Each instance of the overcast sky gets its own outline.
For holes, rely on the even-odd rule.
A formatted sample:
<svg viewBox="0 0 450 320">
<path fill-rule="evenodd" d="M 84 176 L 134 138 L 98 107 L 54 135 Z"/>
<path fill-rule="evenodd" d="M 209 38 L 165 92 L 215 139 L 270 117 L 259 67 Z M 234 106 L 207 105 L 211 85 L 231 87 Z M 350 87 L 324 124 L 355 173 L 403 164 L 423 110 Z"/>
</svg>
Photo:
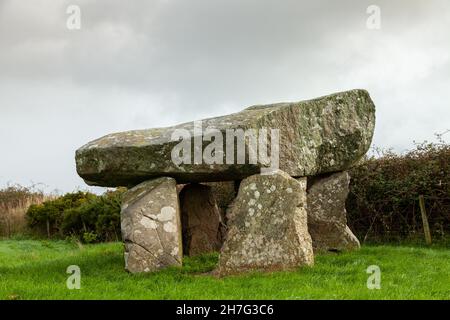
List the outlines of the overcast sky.
<svg viewBox="0 0 450 320">
<path fill-rule="evenodd" d="M 450 129 L 450 0 L 415 1 L 409 0 L 386 1 L 214 0 L 78 1 L 36 0 L 30 1 L 0 0 L 0 187 L 10 183 L 30 184 L 39 182 L 45 190 L 69 191 L 88 188 L 75 172 L 74 151 L 91 140 L 112 132 L 162 126 L 235 112 L 254 104 L 302 100 L 354 88 L 366 88 L 377 106 L 377 120 L 374 145 L 401 151 L 412 147 L 413 141 L 432 140 L 433 134 Z M 66 23 L 70 15 L 66 13 L 68 5 L 78 5 L 81 10 L 81 29 L 69 30 Z M 381 29 L 368 29 L 366 22 L 370 15 L 365 11 L 372 3 L 381 9 Z"/>
</svg>

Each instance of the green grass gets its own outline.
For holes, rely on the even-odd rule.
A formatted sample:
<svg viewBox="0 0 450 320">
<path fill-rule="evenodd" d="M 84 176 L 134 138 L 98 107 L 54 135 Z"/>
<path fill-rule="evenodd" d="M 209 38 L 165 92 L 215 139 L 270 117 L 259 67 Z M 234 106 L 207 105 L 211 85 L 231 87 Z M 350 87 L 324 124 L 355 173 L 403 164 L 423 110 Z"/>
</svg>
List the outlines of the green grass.
<svg viewBox="0 0 450 320">
<path fill-rule="evenodd" d="M 450 249 L 442 247 L 374 246 L 365 246 L 360 251 L 338 254 L 328 254 L 318 256 L 314 267 L 302 268 L 292 272 L 258 273 L 218 278 L 207 273 L 216 267 L 217 255 L 208 255 L 195 258 L 186 258 L 183 268 L 171 268 L 157 273 L 134 275 L 125 272 L 123 268 L 123 249 L 121 243 L 111 243 L 92 245 L 86 245 L 82 248 L 66 241 L 6 240 L 0 242 L 0 299 L 450 299 Z M 81 269 L 81 290 L 67 290 L 66 285 L 67 275 L 66 268 L 70 265 L 78 265 Z M 369 265 L 378 265 L 381 269 L 381 290 L 369 290 L 366 286 L 368 275 L 365 271 Z"/>
</svg>

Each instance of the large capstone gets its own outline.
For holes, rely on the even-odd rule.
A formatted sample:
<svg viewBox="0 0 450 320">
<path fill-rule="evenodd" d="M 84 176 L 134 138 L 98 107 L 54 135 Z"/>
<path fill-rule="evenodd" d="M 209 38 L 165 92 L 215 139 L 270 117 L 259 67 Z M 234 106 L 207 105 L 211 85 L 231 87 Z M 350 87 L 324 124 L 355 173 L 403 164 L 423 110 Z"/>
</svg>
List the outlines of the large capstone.
<svg viewBox="0 0 450 320">
<path fill-rule="evenodd" d="M 228 231 L 219 260 L 218 272 L 222 275 L 242 272 L 248 270 L 283 270 L 305 265 L 312 265 L 314 260 L 311 239 L 307 229 L 306 192 L 306 178 L 297 180 L 282 171 L 269 175 L 254 175 L 244 179 L 241 183 L 238 194 L 228 211 Z"/>
<path fill-rule="evenodd" d="M 368 93 L 364 90 L 352 90 L 306 101 L 253 106 L 235 114 L 203 120 L 199 123 L 187 123 L 172 127 L 132 131 L 111 134 L 91 142 L 76 151 L 76 161 L 78 174 L 90 185 L 107 186 L 132 186 L 154 177 L 167 176 L 175 178 L 178 183 L 212 181 L 240 180 L 254 174 L 260 173 L 262 168 L 280 169 L 294 177 L 311 176 L 329 172 L 342 171 L 352 166 L 364 155 L 370 146 L 375 124 L 375 107 Z M 279 141 L 279 149 L 275 148 Z"/>
<path fill-rule="evenodd" d="M 307 197 L 308 201 L 308 226 L 309 232 L 312 238 L 314 251 L 333 251 L 350 250 L 359 248 L 360 244 L 357 238 L 347 226 L 347 221 L 345 204 L 349 190 L 350 177 L 347 172 L 339 172 L 323 177 L 315 178 L 311 179 Z"/>
<path fill-rule="evenodd" d="M 132 273 L 155 271 L 170 266 L 180 266 L 182 262 L 182 243 L 180 213 L 175 179 L 167 177 L 163 177 L 141 183 L 125 193 L 122 201 L 121 222 L 122 237 L 125 244 L 125 268 Z"/>
<path fill-rule="evenodd" d="M 183 230 L 183 244 L 184 254 L 191 256 L 212 252 L 219 251 L 222 244 L 222 235 L 221 228 L 223 223 L 218 206 L 210 187 L 202 184 L 189 184 L 184 186 L 179 195 L 181 210 L 181 218 Z"/>
</svg>

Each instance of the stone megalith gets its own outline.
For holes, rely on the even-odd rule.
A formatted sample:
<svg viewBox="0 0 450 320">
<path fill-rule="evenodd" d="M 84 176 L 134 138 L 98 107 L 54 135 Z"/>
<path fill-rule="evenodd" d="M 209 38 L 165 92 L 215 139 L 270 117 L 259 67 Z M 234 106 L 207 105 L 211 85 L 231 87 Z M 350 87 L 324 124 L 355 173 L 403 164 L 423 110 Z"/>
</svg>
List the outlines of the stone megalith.
<svg viewBox="0 0 450 320">
<path fill-rule="evenodd" d="M 209 186 L 194 183 L 185 185 L 179 194 L 183 235 L 183 247 L 185 255 L 193 256 L 220 250 L 222 243 L 221 225 L 222 221 L 219 209 L 213 194 Z"/>
<path fill-rule="evenodd" d="M 346 225 L 345 201 L 348 191 L 348 182 L 344 176 L 330 174 L 347 170 L 359 161 L 370 147 L 375 125 L 375 106 L 366 90 L 351 90 L 305 101 L 252 106 L 237 113 L 169 127 L 113 133 L 88 143 L 77 150 L 75 156 L 77 173 L 90 185 L 113 187 L 124 186 L 131 188 L 125 195 L 122 206 L 122 232 L 125 245 L 126 269 L 132 272 L 147 272 L 182 263 L 183 241 L 180 209 L 184 212 L 184 236 L 187 253 L 194 254 L 218 248 L 216 228 L 220 218 L 210 196 L 218 193 L 219 208 L 223 212 L 239 186 L 238 194 L 227 210 L 227 215 L 221 219 L 227 226 L 220 231 L 227 230 L 226 241 L 222 247 L 218 270 L 222 274 L 258 269 L 269 270 L 284 269 L 313 264 L 312 240 L 316 250 L 339 250 L 357 247 L 359 243 Z M 178 193 L 180 185 L 193 183 L 214 184 L 209 192 L 187 188 L 181 195 L 182 209 L 179 208 Z M 307 199 L 306 180 L 311 181 Z"/>
<path fill-rule="evenodd" d="M 311 239 L 307 229 L 306 194 L 306 178 L 297 180 L 281 171 L 268 175 L 254 175 L 244 179 L 241 183 L 237 197 L 231 205 L 227 213 L 228 219 L 228 232 L 219 258 L 218 273 L 222 275 L 237 273 L 248 270 L 268 270 L 268 271 L 289 269 L 304 265 L 312 265 L 314 260 Z"/>
<path fill-rule="evenodd" d="M 307 193 L 308 207 L 308 227 L 312 240 L 314 251 L 333 251 L 350 250 L 360 248 L 360 243 L 356 237 L 347 226 L 346 210 L 345 205 L 349 189 L 350 178 L 348 172 L 338 172 L 325 177 L 319 177 L 312 179 Z"/>
<path fill-rule="evenodd" d="M 293 177 L 311 176 L 325 173 L 345 170 L 357 162 L 367 151 L 370 145 L 374 129 L 375 119 L 375 107 L 368 93 L 364 90 L 352 90 L 306 101 L 253 106 L 237 113 L 225 116 L 207 119 L 196 123 L 187 123 L 171 127 L 140 130 L 111 134 L 86 144 L 76 151 L 76 159 L 77 171 L 87 184 L 112 187 L 119 186 L 132 186 L 155 177 L 166 176 L 173 177 L 179 183 L 240 180 L 254 174 L 260 173 L 262 169 L 274 165 L 272 160 L 268 165 L 267 158 L 255 157 L 255 144 L 261 136 L 271 136 L 263 143 L 268 150 L 273 150 L 272 143 L 279 142 L 279 156 L 275 169 L 283 170 Z M 207 163 L 202 156 L 206 153 L 212 154 L 214 149 L 214 163 Z M 183 155 L 183 160 L 179 163 L 173 161 L 174 152 Z M 245 159 L 253 158 L 253 161 L 239 161 L 238 153 L 242 151 Z M 238 136 L 241 145 L 233 143 Z M 200 150 L 200 156 L 196 157 L 195 150 Z"/>
<path fill-rule="evenodd" d="M 122 199 L 121 223 L 122 237 L 125 244 L 125 268 L 132 273 L 155 271 L 170 266 L 180 266 L 182 262 L 182 243 L 180 213 L 175 180 L 167 177 L 163 177 L 144 182 L 127 191 Z"/>
</svg>

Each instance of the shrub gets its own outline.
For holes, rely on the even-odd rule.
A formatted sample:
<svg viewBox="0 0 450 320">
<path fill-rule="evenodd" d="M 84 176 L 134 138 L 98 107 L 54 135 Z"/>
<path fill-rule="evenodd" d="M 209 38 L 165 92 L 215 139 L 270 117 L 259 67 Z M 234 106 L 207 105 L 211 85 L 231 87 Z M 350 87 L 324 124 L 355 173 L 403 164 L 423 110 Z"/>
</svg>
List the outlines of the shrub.
<svg viewBox="0 0 450 320">
<path fill-rule="evenodd" d="M 361 240 L 386 241 L 423 237 L 423 229 L 418 199 L 420 194 L 424 196 L 430 228 L 434 239 L 444 238 L 450 234 L 450 146 L 441 140 L 439 143 L 427 143 L 417 144 L 415 149 L 404 154 L 400 155 L 385 151 L 379 158 L 372 157 L 367 159 L 359 165 L 350 170 L 351 179 L 350 192 L 347 202 L 348 219 L 350 227 Z"/>
<path fill-rule="evenodd" d="M 96 197 L 95 195 L 87 192 L 80 192 L 68 193 L 61 197 L 35 205 L 30 206 L 27 212 L 27 221 L 29 226 L 34 229 L 43 232 L 45 231 L 48 236 L 49 237 L 56 234 L 62 234 L 62 229 L 64 212 L 80 206 L 87 201 Z"/>
<path fill-rule="evenodd" d="M 91 243 L 95 242 L 98 238 L 97 234 L 92 232 L 86 232 L 84 233 L 82 238 L 85 243 Z"/>
<path fill-rule="evenodd" d="M 82 241 L 88 243 L 92 242 L 116 240 L 120 239 L 120 208 L 121 196 L 124 190 L 120 189 L 114 191 L 109 191 L 101 196 L 97 196 L 91 193 L 83 192 L 69 193 L 59 198 L 36 205 L 30 207 L 27 213 L 29 227 L 42 231 L 45 230 L 48 236 L 62 237 L 76 237 Z"/>
</svg>

